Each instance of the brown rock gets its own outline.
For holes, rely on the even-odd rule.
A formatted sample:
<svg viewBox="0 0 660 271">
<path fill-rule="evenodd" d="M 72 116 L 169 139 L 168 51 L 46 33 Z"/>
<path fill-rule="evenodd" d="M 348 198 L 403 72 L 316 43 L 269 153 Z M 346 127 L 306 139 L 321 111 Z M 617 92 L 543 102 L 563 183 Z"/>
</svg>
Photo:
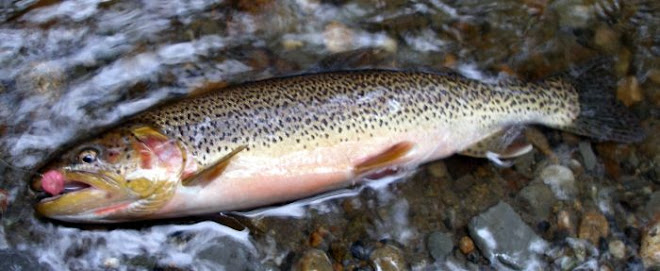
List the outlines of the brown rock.
<svg viewBox="0 0 660 271">
<path fill-rule="evenodd" d="M 580 224 L 579 228 L 578 237 L 590 241 L 593 245 L 598 245 L 598 242 L 601 237 L 607 237 L 609 233 L 609 227 L 608 223 L 606 219 L 601 213 L 594 211 L 590 211 L 585 213 Z"/>
<path fill-rule="evenodd" d="M 320 271 L 332 271 L 333 267 L 331 262 L 327 255 L 323 251 L 316 249 L 311 249 L 306 251 L 297 263 L 294 270 L 303 271 L 313 271 L 311 270 Z"/>
<path fill-rule="evenodd" d="M 569 232 L 573 232 L 573 223 L 571 217 L 571 216 L 568 211 L 564 210 L 562 210 L 557 213 L 557 225 L 558 229 L 563 230 L 565 230 Z"/>
<path fill-rule="evenodd" d="M 467 255 L 468 254 L 474 251 L 474 247 L 475 248 L 473 240 L 469 237 L 467 236 L 463 236 L 459 241 L 459 248 L 463 254 Z"/>
<path fill-rule="evenodd" d="M 325 29 L 323 33 L 324 39 L 324 43 L 327 50 L 334 53 L 339 52 L 346 51 L 352 49 L 353 39 L 353 31 L 345 25 L 341 23 L 337 22 L 332 22 L 325 26 Z"/>
<path fill-rule="evenodd" d="M 372 252 L 370 256 L 370 260 L 374 269 L 376 270 L 389 271 L 408 270 L 403 254 L 401 250 L 391 245 L 385 245 L 385 246 L 378 248 Z"/>
<path fill-rule="evenodd" d="M 643 95 L 638 81 L 635 76 L 629 76 L 619 81 L 617 89 L 617 97 L 621 102 L 627 106 L 630 106 L 638 102 L 642 101 Z"/>
<path fill-rule="evenodd" d="M 643 261 L 646 268 L 656 267 L 660 267 L 660 220 L 657 220 L 644 234 L 642 238 L 640 250 L 640 255 Z"/>
</svg>

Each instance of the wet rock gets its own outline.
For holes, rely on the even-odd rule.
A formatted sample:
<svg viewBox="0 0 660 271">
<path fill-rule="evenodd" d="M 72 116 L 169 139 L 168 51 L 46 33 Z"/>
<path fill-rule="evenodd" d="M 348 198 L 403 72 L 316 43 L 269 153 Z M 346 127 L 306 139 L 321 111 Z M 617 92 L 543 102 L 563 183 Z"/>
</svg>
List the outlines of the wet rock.
<svg viewBox="0 0 660 271">
<path fill-rule="evenodd" d="M 653 267 L 660 267 L 660 220 L 656 220 L 655 224 L 652 225 L 644 234 L 642 238 L 640 250 L 640 255 L 644 264 L 644 266 L 648 268 Z"/>
<path fill-rule="evenodd" d="M 578 146 L 581 155 L 583 159 L 584 165 L 585 168 L 590 171 L 594 169 L 596 165 L 597 161 L 597 159 L 594 153 L 590 143 L 586 141 L 581 141 Z"/>
<path fill-rule="evenodd" d="M 534 216 L 539 220 L 543 220 L 547 219 L 556 200 L 552 190 L 545 184 L 536 182 L 529 185 L 522 189 L 518 195 L 518 200 L 528 213 Z"/>
<path fill-rule="evenodd" d="M 590 211 L 583 215 L 579 228 L 578 235 L 579 239 L 584 239 L 590 241 L 592 244 L 597 245 L 599 244 L 599 239 L 607 237 L 609 233 L 609 226 L 607 220 L 601 213 L 594 211 Z"/>
<path fill-rule="evenodd" d="M 295 270 L 302 271 L 332 271 L 333 269 L 332 264 L 328 256 L 322 250 L 316 249 L 310 249 L 305 251 L 303 255 L 297 263 Z"/>
<path fill-rule="evenodd" d="M 403 254 L 401 250 L 391 245 L 385 245 L 381 247 L 374 250 L 370 256 L 370 260 L 372 265 L 375 270 L 390 271 L 404 270 L 408 270 Z"/>
<path fill-rule="evenodd" d="M 509 204 L 501 202 L 483 213 L 473 218 L 469 223 L 468 228 L 471 236 L 480 250 L 495 268 L 503 270 L 516 270 L 524 267 L 535 266 L 543 268 L 542 264 L 539 260 L 538 255 L 548 246 L 547 242 L 535 234 L 533 230 L 526 224 L 522 220 Z"/>
<path fill-rule="evenodd" d="M 326 26 L 323 34 L 324 38 L 324 43 L 327 50 L 334 53 L 339 52 L 346 51 L 352 49 L 353 43 L 353 38 L 354 34 L 352 30 L 345 25 L 341 23 L 337 22 L 332 22 L 327 25 Z"/>
<path fill-rule="evenodd" d="M 643 92 L 642 94 L 641 88 L 637 79 L 635 76 L 628 76 L 620 81 L 617 87 L 617 97 L 625 106 L 630 106 L 638 102 L 642 101 L 643 97 Z"/>
<path fill-rule="evenodd" d="M 575 178 L 572 171 L 568 168 L 564 166 L 560 165 L 550 165 L 542 170 L 540 176 L 544 183 L 550 186 L 556 197 L 561 200 L 569 200 L 573 198 L 577 195 L 577 189 L 575 185 Z"/>
<path fill-rule="evenodd" d="M 201 250 L 198 255 L 197 258 L 201 260 L 205 260 L 216 266 L 221 266 L 228 270 L 253 270 L 258 269 L 257 261 L 255 261 L 254 256 L 244 245 L 232 239 L 226 238 L 220 238 L 209 243 L 209 246 Z"/>
<path fill-rule="evenodd" d="M 514 159 L 514 166 L 516 171 L 520 174 L 528 178 L 532 178 L 534 177 L 533 166 L 535 162 L 534 157 L 536 152 L 537 151 L 533 150 L 529 152 L 518 157 Z"/>
<path fill-rule="evenodd" d="M 434 232 L 429 235 L 427 242 L 427 248 L 432 257 L 437 261 L 444 261 L 448 255 L 450 255 L 452 251 L 454 246 L 453 241 L 451 235 L 446 233 L 440 232 Z"/>
<path fill-rule="evenodd" d="M 450 178 L 450 176 L 446 166 L 444 162 L 442 161 L 438 161 L 433 163 L 428 166 L 428 170 L 431 175 L 432 176 L 438 178 Z"/>
<path fill-rule="evenodd" d="M 563 0 L 559 1 L 555 1 L 551 7 L 559 14 L 559 23 L 561 27 L 572 28 L 585 28 L 590 25 L 594 15 L 593 11 L 591 7 L 586 5 L 580 5 L 581 1 L 567 0 Z"/>
<path fill-rule="evenodd" d="M 649 217 L 654 218 L 654 216 L 656 216 L 660 215 L 660 189 L 659 191 L 655 191 L 650 197 L 645 207 L 646 213 L 647 213 Z"/>
<path fill-rule="evenodd" d="M 473 252 L 475 248 L 473 240 L 468 236 L 463 236 L 459 241 L 459 248 L 463 254 L 467 255 Z"/>
<path fill-rule="evenodd" d="M 20 252 L 11 250 L 0 250 L 0 270 L 43 270 L 44 268 L 39 264 L 37 260 L 25 253 Z"/>
<path fill-rule="evenodd" d="M 625 258 L 625 244 L 620 240 L 613 240 L 608 243 L 608 250 L 611 255 L 616 259 L 621 260 Z"/>
</svg>

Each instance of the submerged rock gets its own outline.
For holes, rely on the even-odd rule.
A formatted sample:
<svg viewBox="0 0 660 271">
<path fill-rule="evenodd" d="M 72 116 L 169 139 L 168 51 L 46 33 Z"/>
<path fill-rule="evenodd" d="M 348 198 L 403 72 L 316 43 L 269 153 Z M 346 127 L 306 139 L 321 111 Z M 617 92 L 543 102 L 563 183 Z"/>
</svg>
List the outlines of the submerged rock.
<svg viewBox="0 0 660 271">
<path fill-rule="evenodd" d="M 546 184 L 535 182 L 522 189 L 518 195 L 518 200 L 525 210 L 528 213 L 534 216 L 539 220 L 546 220 L 552 211 L 552 207 L 556 201 L 553 191 Z"/>
<path fill-rule="evenodd" d="M 0 250 L 0 270 L 42 270 L 45 268 L 39 264 L 36 259 L 33 258 L 24 253 L 16 251 L 10 250 Z"/>
<path fill-rule="evenodd" d="M 477 246 L 486 258 L 490 260 L 494 268 L 501 270 L 519 270 L 523 268 L 537 269 L 541 269 L 545 266 L 540 260 L 538 256 L 545 250 L 548 245 L 546 241 L 541 238 L 526 224 L 522 220 L 508 203 L 501 202 L 496 205 L 485 212 L 473 218 L 470 222 L 468 226 L 469 231 Z"/>
<path fill-rule="evenodd" d="M 389 271 L 408 270 L 405 260 L 403 256 L 403 252 L 399 249 L 391 245 L 385 245 L 385 246 L 375 249 L 370 256 L 370 260 L 374 269 L 376 270 Z"/>
<path fill-rule="evenodd" d="M 542 170 L 540 176 L 544 183 L 550 186 L 556 197 L 561 200 L 569 200 L 574 198 L 577 194 L 577 189 L 575 185 L 575 178 L 572 171 L 568 168 L 564 166 L 560 165 L 550 165 Z"/>
<path fill-rule="evenodd" d="M 656 220 L 655 224 L 652 225 L 645 233 L 642 238 L 641 246 L 640 251 L 640 255 L 643 261 L 646 268 L 655 267 L 660 267 L 660 220 Z"/>
<path fill-rule="evenodd" d="M 322 250 L 316 249 L 308 249 L 303 255 L 298 262 L 295 270 L 304 271 L 312 271 L 310 270 L 319 271 L 332 271 L 333 269 L 332 264 L 328 256 Z"/>
<path fill-rule="evenodd" d="M 609 226 L 607 220 L 600 212 L 590 211 L 585 214 L 582 218 L 579 228 L 578 235 L 580 239 L 584 239 L 590 241 L 593 245 L 598 245 L 600 238 L 604 238 L 608 236 L 609 232 Z"/>
<path fill-rule="evenodd" d="M 434 232 L 429 235 L 427 242 L 427 248 L 431 256 L 437 261 L 444 261 L 448 255 L 450 255 L 452 251 L 454 246 L 452 238 L 449 234 L 441 232 Z"/>
</svg>

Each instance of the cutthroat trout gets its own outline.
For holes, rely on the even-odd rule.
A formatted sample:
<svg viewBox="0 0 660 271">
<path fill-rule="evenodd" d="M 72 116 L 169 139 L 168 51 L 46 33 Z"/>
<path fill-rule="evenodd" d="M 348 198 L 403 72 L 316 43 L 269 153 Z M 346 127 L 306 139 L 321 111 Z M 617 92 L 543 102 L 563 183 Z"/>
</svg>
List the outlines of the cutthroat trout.
<svg viewBox="0 0 660 271">
<path fill-rule="evenodd" d="M 449 73 L 442 74 L 371 70 L 312 74 L 273 79 L 237 85 L 200 96 L 165 104 L 131 118 L 121 125 L 69 150 L 46 168 L 32 186 L 51 195 L 37 203 L 36 210 L 44 216 L 63 221 L 108 223 L 146 219 L 167 218 L 245 209 L 293 200 L 349 185 L 358 181 L 364 176 L 393 168 L 412 168 L 422 163 L 460 153 L 473 156 L 502 158 L 513 157 L 529 150 L 529 146 L 506 145 L 495 148 L 487 142 L 497 141 L 509 127 L 531 124 L 539 124 L 605 140 L 628 142 L 639 140 L 641 133 L 632 116 L 622 111 L 608 99 L 584 96 L 577 89 L 574 81 L 556 77 L 537 82 L 508 81 L 497 84 L 488 84 Z"/>
</svg>

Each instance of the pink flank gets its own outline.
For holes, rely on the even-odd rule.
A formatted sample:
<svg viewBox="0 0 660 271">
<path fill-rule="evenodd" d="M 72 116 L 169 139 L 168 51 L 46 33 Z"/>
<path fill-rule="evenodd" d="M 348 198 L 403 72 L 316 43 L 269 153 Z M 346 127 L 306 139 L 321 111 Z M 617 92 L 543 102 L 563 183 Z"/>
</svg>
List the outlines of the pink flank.
<svg viewBox="0 0 660 271">
<path fill-rule="evenodd" d="M 59 172 L 55 170 L 50 170 L 43 175 L 42 180 L 42 186 L 43 190 L 52 195 L 58 195 L 63 191 L 64 187 L 64 175 Z"/>
</svg>

